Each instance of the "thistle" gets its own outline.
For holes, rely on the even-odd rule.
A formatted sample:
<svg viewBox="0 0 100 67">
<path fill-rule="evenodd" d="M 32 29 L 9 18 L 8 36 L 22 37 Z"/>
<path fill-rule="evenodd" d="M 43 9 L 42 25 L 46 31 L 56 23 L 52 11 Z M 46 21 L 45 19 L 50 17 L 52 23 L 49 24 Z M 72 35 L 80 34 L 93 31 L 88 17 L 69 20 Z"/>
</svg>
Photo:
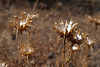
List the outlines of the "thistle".
<svg viewBox="0 0 100 67">
<path fill-rule="evenodd" d="M 74 39 L 78 40 L 82 40 L 83 38 L 82 36 L 83 32 L 81 35 L 80 30 L 78 31 L 77 29 L 75 32 Z"/>
<path fill-rule="evenodd" d="M 72 47 L 73 52 L 74 51 L 78 51 L 80 47 L 79 46 L 78 44 L 74 44 Z"/>
<path fill-rule="evenodd" d="M 63 21 L 62 20 L 60 24 L 59 24 L 55 22 L 55 26 L 52 27 L 56 30 L 56 31 L 61 37 L 68 36 L 68 34 L 73 33 L 73 31 L 77 25 L 78 23 L 73 24 L 73 23 L 72 19 L 69 23 L 69 25 L 67 21 L 66 21 L 65 25 Z"/>
<path fill-rule="evenodd" d="M 60 35 L 60 37 L 64 38 L 64 39 L 63 48 L 64 46 L 63 52 L 63 56 L 62 67 L 64 67 L 65 59 L 65 50 L 66 38 L 68 36 L 71 34 L 73 34 L 73 32 L 75 29 L 78 23 L 73 24 L 73 23 L 72 19 L 68 24 L 67 20 L 65 24 L 64 23 L 62 20 L 60 24 L 57 24 L 55 21 L 55 26 L 52 27 L 56 30 L 55 31 Z"/>
<path fill-rule="evenodd" d="M 20 43 L 20 47 L 19 51 L 20 49 L 19 58 L 19 64 L 21 59 L 21 57 L 20 59 L 21 55 L 27 56 L 27 63 L 28 61 L 28 56 L 34 53 L 34 50 L 30 44 L 31 43 L 29 42 L 29 44 L 27 43 L 23 44 L 22 34 L 23 32 L 24 31 L 28 33 L 28 41 L 29 41 L 31 40 L 29 40 L 30 38 L 30 28 L 34 26 L 30 24 L 32 23 L 34 19 L 38 17 L 38 14 L 33 14 L 27 13 L 23 11 L 22 11 L 19 16 L 20 17 L 14 16 L 10 21 L 10 27 L 13 28 L 17 35 L 18 31 L 20 34 L 20 41 L 21 45 Z"/>
<path fill-rule="evenodd" d="M 15 16 L 11 19 L 13 20 L 10 20 L 10 24 L 12 24 L 9 26 L 14 28 L 14 31 L 22 33 L 22 32 L 30 29 L 31 26 L 32 28 L 32 25 L 30 24 L 34 19 L 35 18 L 39 15 L 37 14 L 30 14 L 25 12 L 21 12 L 20 16 L 19 17 Z"/>
<path fill-rule="evenodd" d="M 0 67 L 8 67 L 8 66 L 7 62 L 0 61 Z"/>
<path fill-rule="evenodd" d="M 23 11 L 22 11 L 19 17 L 15 16 L 11 19 L 13 20 L 10 20 L 10 27 L 13 28 L 16 33 L 16 36 L 19 31 L 20 35 L 20 40 L 21 46 L 23 41 L 22 38 L 22 33 L 23 31 L 27 31 L 28 33 L 28 40 L 30 37 L 30 33 L 29 32 L 31 27 L 34 27 L 31 25 L 31 21 L 32 23 L 33 21 L 37 16 L 38 18 L 38 14 L 33 14 L 27 13 Z"/>
<path fill-rule="evenodd" d="M 86 33 L 81 33 L 80 30 L 76 30 L 73 35 L 74 42 L 77 43 L 79 43 L 86 39 L 86 38 L 88 34 Z M 73 42 L 73 41 L 72 40 L 72 42 Z M 77 42 L 75 42 L 75 41 L 76 41 Z"/>
<path fill-rule="evenodd" d="M 95 28 L 97 31 L 97 26 L 100 25 L 100 17 L 93 17 L 89 15 L 86 16 L 89 23 L 90 22 L 95 23 Z"/>
<path fill-rule="evenodd" d="M 94 22 L 92 23 L 100 24 L 100 17 L 93 17 L 89 15 L 87 15 L 87 18 L 89 22 Z"/>
<path fill-rule="evenodd" d="M 96 41 L 90 38 L 88 36 L 85 41 L 85 44 L 86 42 L 87 46 L 92 47 L 95 42 Z"/>
<path fill-rule="evenodd" d="M 30 44 L 26 43 L 24 44 L 22 44 L 19 49 L 20 50 L 20 54 L 26 56 L 27 58 L 27 63 L 28 61 L 28 56 L 34 54 L 34 49 Z"/>
</svg>

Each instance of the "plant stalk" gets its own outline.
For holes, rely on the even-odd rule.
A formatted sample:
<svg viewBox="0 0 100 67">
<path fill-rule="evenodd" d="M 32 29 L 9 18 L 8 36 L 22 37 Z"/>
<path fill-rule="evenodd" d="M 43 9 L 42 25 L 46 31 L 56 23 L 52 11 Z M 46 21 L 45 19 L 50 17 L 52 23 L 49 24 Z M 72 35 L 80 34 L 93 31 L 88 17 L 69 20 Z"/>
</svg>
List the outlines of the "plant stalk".
<svg viewBox="0 0 100 67">
<path fill-rule="evenodd" d="M 66 36 L 64 36 L 64 40 L 63 47 L 63 58 L 62 67 L 65 67 L 65 48 L 66 40 Z"/>
</svg>

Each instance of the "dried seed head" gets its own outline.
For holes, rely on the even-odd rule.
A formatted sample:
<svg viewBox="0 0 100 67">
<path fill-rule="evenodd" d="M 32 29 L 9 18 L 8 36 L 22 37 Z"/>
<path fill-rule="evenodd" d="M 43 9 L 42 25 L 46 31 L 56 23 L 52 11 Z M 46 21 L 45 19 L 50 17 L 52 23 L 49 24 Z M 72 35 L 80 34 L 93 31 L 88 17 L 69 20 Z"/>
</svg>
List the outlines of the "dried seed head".
<svg viewBox="0 0 100 67">
<path fill-rule="evenodd" d="M 92 17 L 89 15 L 87 15 L 87 18 L 89 22 L 91 22 L 95 23 L 100 24 L 100 17 Z"/>
<path fill-rule="evenodd" d="M 27 44 L 22 44 L 20 48 L 20 51 L 22 55 L 26 56 L 30 55 L 34 53 L 34 49 L 31 45 L 26 43 Z"/>
<path fill-rule="evenodd" d="M 73 21 L 71 20 L 68 25 L 66 21 L 66 24 L 67 24 L 67 31 L 69 33 L 72 32 L 72 31 L 77 26 L 78 23 L 73 24 Z M 72 24 L 73 24 L 73 25 Z"/>
<path fill-rule="evenodd" d="M 78 44 L 74 44 L 72 47 L 73 52 L 74 51 L 78 51 L 79 49 L 79 45 Z"/>
<path fill-rule="evenodd" d="M 72 19 L 69 23 L 69 25 L 67 21 L 66 21 L 65 25 L 63 21 L 62 20 L 60 24 L 57 24 L 55 21 L 55 26 L 52 27 L 56 30 L 57 34 L 58 32 L 60 36 L 64 36 L 69 34 L 72 33 L 73 29 L 74 30 L 78 23 L 73 24 L 73 23 Z"/>
<path fill-rule="evenodd" d="M 5 62 L 0 61 L 0 67 L 8 67 L 8 64 Z"/>
<path fill-rule="evenodd" d="M 91 47 L 95 42 L 96 41 L 92 39 L 88 37 L 87 37 L 86 41 L 85 41 L 87 45 Z"/>
<path fill-rule="evenodd" d="M 81 34 L 80 35 L 80 30 L 78 31 L 77 29 L 75 32 L 74 39 L 78 40 L 82 40 L 83 38 Z"/>
<path fill-rule="evenodd" d="M 14 31 L 18 31 L 23 32 L 21 31 L 26 30 L 32 26 L 30 23 L 35 19 L 33 18 L 35 18 L 39 15 L 37 14 L 30 14 L 25 12 L 21 12 L 20 16 L 19 17 L 15 16 L 11 19 L 13 20 L 10 20 L 11 26 L 12 27 L 16 30 Z"/>
<path fill-rule="evenodd" d="M 74 35 L 74 39 L 76 39 L 78 41 L 85 39 L 88 34 L 86 33 L 80 33 L 80 30 L 76 30 Z"/>
</svg>

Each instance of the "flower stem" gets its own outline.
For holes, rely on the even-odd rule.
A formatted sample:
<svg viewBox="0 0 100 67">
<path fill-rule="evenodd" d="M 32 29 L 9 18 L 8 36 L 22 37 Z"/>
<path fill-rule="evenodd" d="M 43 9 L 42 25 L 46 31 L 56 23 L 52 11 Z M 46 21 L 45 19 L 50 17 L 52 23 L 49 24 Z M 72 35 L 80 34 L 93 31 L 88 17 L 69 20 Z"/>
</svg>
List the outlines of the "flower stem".
<svg viewBox="0 0 100 67">
<path fill-rule="evenodd" d="M 30 44 L 30 31 L 28 31 L 28 41 Z"/>
<path fill-rule="evenodd" d="M 20 34 L 20 43 L 19 47 L 23 46 L 22 45 L 22 31 Z M 21 51 L 19 49 L 19 65 L 21 63 L 21 52 L 20 54 Z M 21 66 L 19 66 L 19 67 L 20 67 Z"/>
<path fill-rule="evenodd" d="M 64 40 L 63 47 L 64 48 L 63 51 L 63 58 L 62 67 L 66 67 L 64 66 L 65 62 L 65 48 L 66 40 L 66 36 L 64 36 Z"/>
<path fill-rule="evenodd" d="M 20 34 L 20 42 L 21 46 L 23 41 L 22 40 L 22 31 Z"/>
</svg>

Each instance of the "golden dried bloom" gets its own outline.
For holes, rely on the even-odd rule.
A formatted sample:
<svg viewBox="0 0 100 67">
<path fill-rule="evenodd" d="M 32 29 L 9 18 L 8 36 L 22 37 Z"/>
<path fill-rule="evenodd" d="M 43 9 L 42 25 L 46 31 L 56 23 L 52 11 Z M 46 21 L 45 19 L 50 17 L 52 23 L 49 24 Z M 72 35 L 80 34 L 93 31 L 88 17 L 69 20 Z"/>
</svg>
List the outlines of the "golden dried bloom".
<svg viewBox="0 0 100 67">
<path fill-rule="evenodd" d="M 79 49 L 79 45 L 78 44 L 74 44 L 72 47 L 73 52 L 74 51 L 78 51 Z"/>
<path fill-rule="evenodd" d="M 88 37 L 87 37 L 86 41 L 85 41 L 88 46 L 92 46 L 95 42 L 96 41 L 92 39 Z"/>
<path fill-rule="evenodd" d="M 69 25 L 67 21 L 66 21 L 65 25 L 63 21 L 62 20 L 60 24 L 57 24 L 55 21 L 55 26 L 53 28 L 57 31 L 55 32 L 59 33 L 60 36 L 69 35 L 67 34 L 72 33 L 73 29 L 77 26 L 78 23 L 73 24 L 73 23 L 72 19 L 69 23 Z"/>
<path fill-rule="evenodd" d="M 74 39 L 79 40 L 77 41 L 85 39 L 88 34 L 86 33 L 80 33 L 80 30 L 76 30 L 74 35 Z"/>
<path fill-rule="evenodd" d="M 89 15 L 87 15 L 87 18 L 89 22 L 91 22 L 95 23 L 100 24 L 100 17 L 92 17 Z"/>
<path fill-rule="evenodd" d="M 30 14 L 25 12 L 21 12 L 20 16 L 19 17 L 15 16 L 11 19 L 13 20 L 10 20 L 11 26 L 12 27 L 13 27 L 15 31 L 18 31 L 23 32 L 21 31 L 26 30 L 32 26 L 30 23 L 35 19 L 33 18 L 35 18 L 39 15 L 37 14 Z"/>
<path fill-rule="evenodd" d="M 8 64 L 5 62 L 0 61 L 0 67 L 8 67 Z"/>
<path fill-rule="evenodd" d="M 20 53 L 25 56 L 26 56 L 30 55 L 34 53 L 34 49 L 30 44 L 26 43 L 24 44 L 22 44 L 20 48 Z"/>
<path fill-rule="evenodd" d="M 77 29 L 75 32 L 74 39 L 78 40 L 82 40 L 83 38 L 81 34 L 80 35 L 80 30 L 78 31 Z"/>
</svg>

